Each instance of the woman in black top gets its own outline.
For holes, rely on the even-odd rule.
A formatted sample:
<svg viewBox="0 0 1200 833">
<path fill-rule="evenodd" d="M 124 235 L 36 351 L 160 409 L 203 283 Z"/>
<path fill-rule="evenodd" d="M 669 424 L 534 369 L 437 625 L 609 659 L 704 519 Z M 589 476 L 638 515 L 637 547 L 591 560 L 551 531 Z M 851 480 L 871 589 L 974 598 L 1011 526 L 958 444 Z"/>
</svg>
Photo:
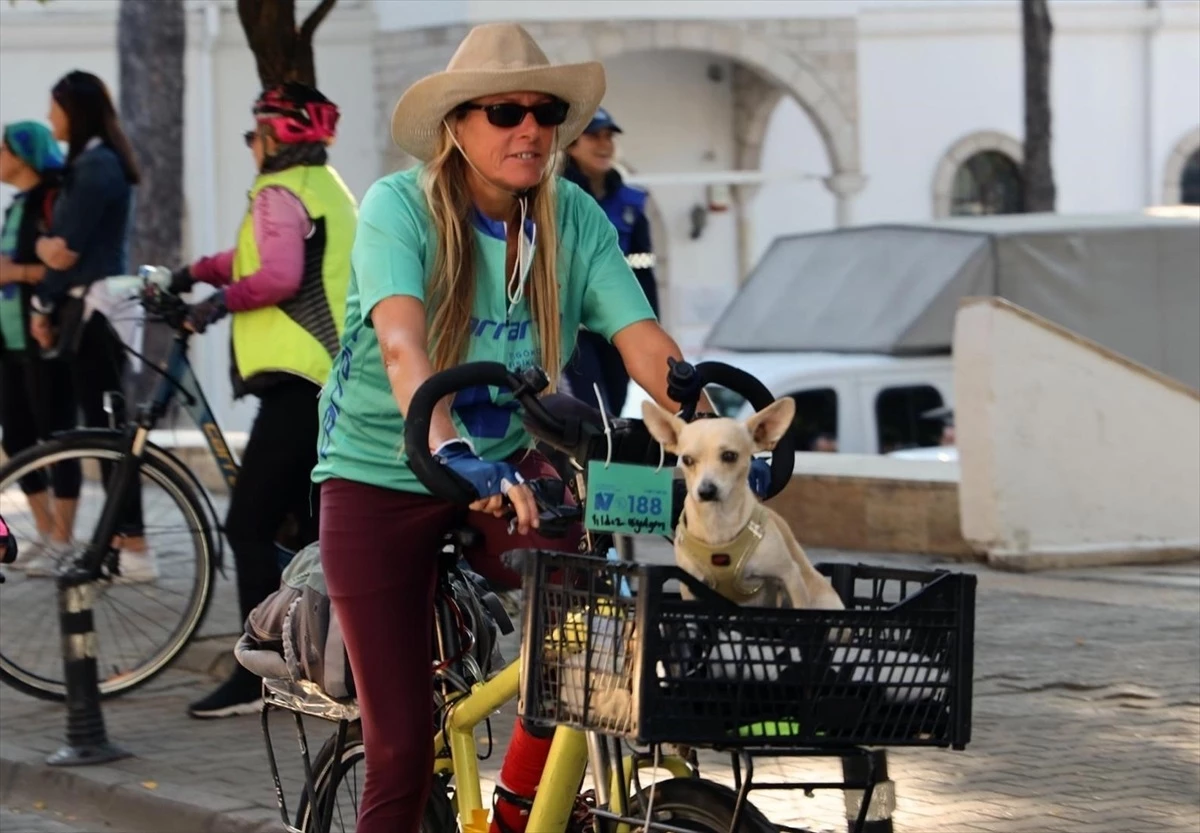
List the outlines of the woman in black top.
<svg viewBox="0 0 1200 833">
<path fill-rule="evenodd" d="M 76 70 L 66 75 L 53 87 L 49 118 L 56 139 L 68 143 L 67 172 L 52 217 L 50 234 L 37 243 L 37 254 L 48 270 L 34 292 L 31 332 L 42 348 L 66 357 L 71 364 L 76 395 L 87 427 L 107 427 L 110 419 L 104 407 L 105 392 L 123 394 L 128 359 L 120 339 L 105 315 L 96 309 L 86 316 L 80 316 L 84 292 L 97 280 L 128 273 L 128 239 L 134 187 L 139 181 L 139 172 L 106 86 L 96 75 Z M 143 536 L 140 492 L 123 513 L 119 528 L 121 543 L 120 575 L 126 581 L 156 581 L 158 574 L 157 563 Z M 126 404 L 120 394 L 111 398 L 116 423 L 124 424 Z"/>
<path fill-rule="evenodd" d="M 4 451 L 12 457 L 55 433 L 76 427 L 76 408 L 68 365 L 62 361 L 43 359 L 29 335 L 30 299 L 45 270 L 34 252 L 38 238 L 46 233 L 64 164 L 62 154 L 50 131 L 40 122 L 24 121 L 5 125 L 0 143 L 0 181 L 18 190 L 5 212 L 0 234 L 0 426 Z M 44 471 L 33 472 L 19 481 L 35 522 L 38 537 L 23 549 L 17 568 L 23 568 L 30 560 L 49 557 L 66 546 L 80 490 L 82 469 L 76 459 L 54 465 L 49 479 Z"/>
</svg>

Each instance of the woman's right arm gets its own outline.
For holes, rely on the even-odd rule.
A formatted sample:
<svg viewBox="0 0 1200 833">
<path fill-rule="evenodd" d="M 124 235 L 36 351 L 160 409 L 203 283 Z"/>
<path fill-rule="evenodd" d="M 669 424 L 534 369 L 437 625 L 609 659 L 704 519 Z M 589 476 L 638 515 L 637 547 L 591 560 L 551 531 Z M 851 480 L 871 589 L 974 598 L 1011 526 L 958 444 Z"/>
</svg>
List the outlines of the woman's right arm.
<svg viewBox="0 0 1200 833">
<path fill-rule="evenodd" d="M 382 179 L 370 187 L 362 200 L 351 255 L 353 273 L 358 285 L 362 312 L 368 325 L 374 328 L 389 381 L 401 415 L 406 414 L 415 390 L 434 373 L 427 350 L 424 247 L 419 218 L 404 193 L 392 183 Z M 430 443 L 432 448 L 458 436 L 452 423 L 448 403 L 439 403 L 431 421 Z"/>
<path fill-rule="evenodd" d="M 382 358 L 393 393 L 402 414 L 406 415 L 413 396 L 420 385 L 433 375 L 433 367 L 427 352 L 426 310 L 423 302 L 416 297 L 398 295 L 384 298 L 376 304 L 370 315 L 381 349 Z M 459 437 L 451 418 L 449 397 L 438 403 L 431 418 L 429 444 L 431 452 L 447 441 Z"/>
</svg>

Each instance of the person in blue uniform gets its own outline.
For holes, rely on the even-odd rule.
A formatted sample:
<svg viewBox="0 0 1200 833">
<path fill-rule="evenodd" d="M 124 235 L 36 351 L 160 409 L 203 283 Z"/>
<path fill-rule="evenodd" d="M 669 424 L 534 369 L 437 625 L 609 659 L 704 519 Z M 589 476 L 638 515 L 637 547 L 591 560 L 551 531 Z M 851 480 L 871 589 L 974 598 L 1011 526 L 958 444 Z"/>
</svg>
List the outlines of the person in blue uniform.
<svg viewBox="0 0 1200 833">
<path fill-rule="evenodd" d="M 645 213 L 646 192 L 626 184 L 614 166 L 615 152 L 614 135 L 623 132 L 603 106 L 597 112 L 582 135 L 568 147 L 563 177 L 578 185 L 595 198 L 617 230 L 619 244 L 656 316 L 661 318 L 654 272 L 654 259 L 648 220 Z M 612 415 L 619 415 L 626 399 L 629 379 L 618 351 L 600 335 L 583 330 L 579 334 L 576 352 L 564 369 L 564 376 L 572 394 L 594 407 L 598 405 L 593 384 L 599 384 L 605 410 Z"/>
</svg>

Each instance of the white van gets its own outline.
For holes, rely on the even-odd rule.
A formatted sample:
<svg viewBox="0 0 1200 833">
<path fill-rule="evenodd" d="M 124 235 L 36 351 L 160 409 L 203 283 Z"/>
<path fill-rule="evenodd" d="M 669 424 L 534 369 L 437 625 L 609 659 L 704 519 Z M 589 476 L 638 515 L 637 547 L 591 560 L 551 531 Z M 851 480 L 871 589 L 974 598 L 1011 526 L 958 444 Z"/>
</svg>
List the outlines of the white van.
<svg viewBox="0 0 1200 833">
<path fill-rule="evenodd" d="M 953 406 L 951 351 L 956 312 L 963 297 L 999 296 L 1194 388 L 1200 384 L 1200 286 L 1197 276 L 1200 213 L 1168 217 L 1146 214 L 1093 215 L 1020 214 L 846 228 L 777 238 L 714 324 L 702 349 L 689 360 L 717 359 L 758 376 L 774 395 L 797 399 L 797 450 L 809 452 L 822 433 L 836 438 L 839 452 L 937 459 L 942 423 L 920 416 L 936 407 Z M 745 417 L 744 402 L 717 403 L 726 416 Z M 637 417 L 644 394 L 637 390 L 623 413 Z"/>
<path fill-rule="evenodd" d="M 942 433 L 942 422 L 921 417 L 923 413 L 944 406 L 953 407 L 953 372 L 950 356 L 898 357 L 875 354 L 799 353 L 750 353 L 712 350 L 688 357 L 690 361 L 717 360 L 744 370 L 762 381 L 776 398 L 790 396 L 797 401 L 797 415 L 793 429 L 797 434 L 797 451 L 811 451 L 822 434 L 836 439 L 839 453 L 884 454 L 906 449 L 938 446 Z M 723 415 L 745 420 L 752 411 L 747 402 L 727 391 L 715 391 L 716 405 Z M 633 383 L 622 416 L 641 417 L 641 402 L 649 397 Z"/>
</svg>

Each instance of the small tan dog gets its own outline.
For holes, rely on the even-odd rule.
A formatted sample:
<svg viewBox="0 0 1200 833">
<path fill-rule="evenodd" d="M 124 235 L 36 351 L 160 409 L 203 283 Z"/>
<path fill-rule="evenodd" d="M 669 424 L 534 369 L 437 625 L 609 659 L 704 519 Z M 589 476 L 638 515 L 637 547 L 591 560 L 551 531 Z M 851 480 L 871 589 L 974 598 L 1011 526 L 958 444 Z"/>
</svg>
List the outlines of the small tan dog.
<svg viewBox="0 0 1200 833">
<path fill-rule="evenodd" d="M 782 516 L 760 503 L 747 482 L 752 454 L 773 449 L 789 428 L 795 415 L 795 400 L 785 396 L 741 423 L 729 418 L 707 418 L 688 423 L 650 401 L 643 403 L 643 420 L 652 436 L 679 459 L 688 490 L 675 538 L 675 557 L 678 566 L 732 601 L 752 607 L 782 607 L 775 591 L 781 585 L 792 608 L 844 609 L 844 605 L 827 578 L 813 567 Z"/>
</svg>

